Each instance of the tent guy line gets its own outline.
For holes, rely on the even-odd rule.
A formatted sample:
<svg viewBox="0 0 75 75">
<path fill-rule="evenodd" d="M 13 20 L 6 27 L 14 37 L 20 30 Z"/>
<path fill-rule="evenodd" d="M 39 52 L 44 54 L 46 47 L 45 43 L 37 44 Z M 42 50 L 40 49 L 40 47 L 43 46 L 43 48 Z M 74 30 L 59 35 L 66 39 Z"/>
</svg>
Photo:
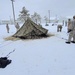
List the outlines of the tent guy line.
<svg viewBox="0 0 75 75">
<path fill-rule="evenodd" d="M 10 52 L 5 56 L 8 58 L 10 57 L 8 56 L 16 50 L 14 48 L 14 50 Z"/>
</svg>

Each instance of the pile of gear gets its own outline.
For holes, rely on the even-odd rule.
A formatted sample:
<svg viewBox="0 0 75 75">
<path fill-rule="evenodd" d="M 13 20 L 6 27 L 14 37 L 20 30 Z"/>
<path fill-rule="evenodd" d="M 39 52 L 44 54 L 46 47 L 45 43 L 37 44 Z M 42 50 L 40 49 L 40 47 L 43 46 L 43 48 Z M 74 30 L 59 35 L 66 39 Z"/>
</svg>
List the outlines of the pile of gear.
<svg viewBox="0 0 75 75">
<path fill-rule="evenodd" d="M 4 68 L 12 62 L 12 60 L 10 60 L 6 57 L 1 57 L 0 60 L 0 68 Z"/>
</svg>

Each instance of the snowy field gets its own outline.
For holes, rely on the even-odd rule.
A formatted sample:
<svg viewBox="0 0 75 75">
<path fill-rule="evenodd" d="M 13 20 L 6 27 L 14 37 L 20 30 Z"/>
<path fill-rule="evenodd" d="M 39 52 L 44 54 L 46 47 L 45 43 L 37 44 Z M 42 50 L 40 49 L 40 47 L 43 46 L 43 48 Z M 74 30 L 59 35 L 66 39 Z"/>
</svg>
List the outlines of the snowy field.
<svg viewBox="0 0 75 75">
<path fill-rule="evenodd" d="M 15 51 L 9 55 L 9 59 L 13 60 L 12 61 L 12 63 L 7 66 L 7 67 L 3 69 L 4 68 L 0 68 L 0 75 L 75 75 L 75 44 L 71 43 L 72 44 L 67 44 L 65 43 L 67 38 L 68 38 L 67 27 L 63 26 L 62 32 L 57 32 L 57 28 L 56 26 L 52 26 L 50 23 L 49 26 L 45 26 L 45 24 L 41 24 L 44 25 L 42 26 L 49 30 L 48 33 L 51 33 L 56 35 L 51 37 L 41 39 L 27 40 L 20 40 L 14 41 L 8 40 L 10 41 L 6 41 L 3 39 L 14 34 L 16 31 L 15 27 L 12 25 L 10 25 L 10 33 L 8 33 L 7 34 L 5 25 L 0 25 L 0 57 L 3 57 L 7 55 L 7 54 L 15 49 Z"/>
</svg>

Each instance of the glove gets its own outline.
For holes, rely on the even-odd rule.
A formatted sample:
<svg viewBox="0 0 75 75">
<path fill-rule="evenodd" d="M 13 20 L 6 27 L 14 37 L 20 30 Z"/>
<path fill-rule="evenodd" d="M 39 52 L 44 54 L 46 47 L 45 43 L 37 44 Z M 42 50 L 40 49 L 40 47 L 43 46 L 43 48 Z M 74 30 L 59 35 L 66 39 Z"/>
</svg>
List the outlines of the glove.
<svg viewBox="0 0 75 75">
<path fill-rule="evenodd" d="M 72 31 L 71 29 L 68 29 L 67 33 L 68 31 L 68 33 Z"/>
</svg>

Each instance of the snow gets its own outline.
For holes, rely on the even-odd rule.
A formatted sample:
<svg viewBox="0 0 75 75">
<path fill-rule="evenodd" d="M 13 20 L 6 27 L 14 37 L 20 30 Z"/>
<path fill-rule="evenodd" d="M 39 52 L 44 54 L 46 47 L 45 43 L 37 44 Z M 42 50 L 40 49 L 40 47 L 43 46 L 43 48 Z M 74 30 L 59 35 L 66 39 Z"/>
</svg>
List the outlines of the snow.
<svg viewBox="0 0 75 75">
<path fill-rule="evenodd" d="M 57 26 L 52 26 L 50 23 L 49 26 L 45 26 L 45 24 L 42 24 L 42 26 L 49 30 L 48 33 L 56 34 L 54 35 L 56 36 L 52 36 L 47 38 L 40 39 L 28 40 L 20 40 L 14 41 L 8 40 L 10 41 L 5 41 L 4 38 L 5 38 L 12 35 L 16 32 L 16 30 L 14 26 L 15 25 L 10 25 L 10 33 L 8 33 L 7 34 L 5 25 L 0 25 L 0 33 L 1 31 L 0 36 L 0 57 L 3 57 L 7 55 L 7 54 L 15 49 L 15 51 L 9 55 L 9 59 L 13 60 L 12 61 L 11 65 L 10 63 L 6 68 L 0 68 L 0 75 L 75 75 L 75 51 L 74 47 L 75 49 L 75 44 L 71 43 L 72 44 L 67 44 L 65 43 L 67 38 L 68 38 L 67 27 L 63 26 L 62 32 L 57 32 Z"/>
</svg>

